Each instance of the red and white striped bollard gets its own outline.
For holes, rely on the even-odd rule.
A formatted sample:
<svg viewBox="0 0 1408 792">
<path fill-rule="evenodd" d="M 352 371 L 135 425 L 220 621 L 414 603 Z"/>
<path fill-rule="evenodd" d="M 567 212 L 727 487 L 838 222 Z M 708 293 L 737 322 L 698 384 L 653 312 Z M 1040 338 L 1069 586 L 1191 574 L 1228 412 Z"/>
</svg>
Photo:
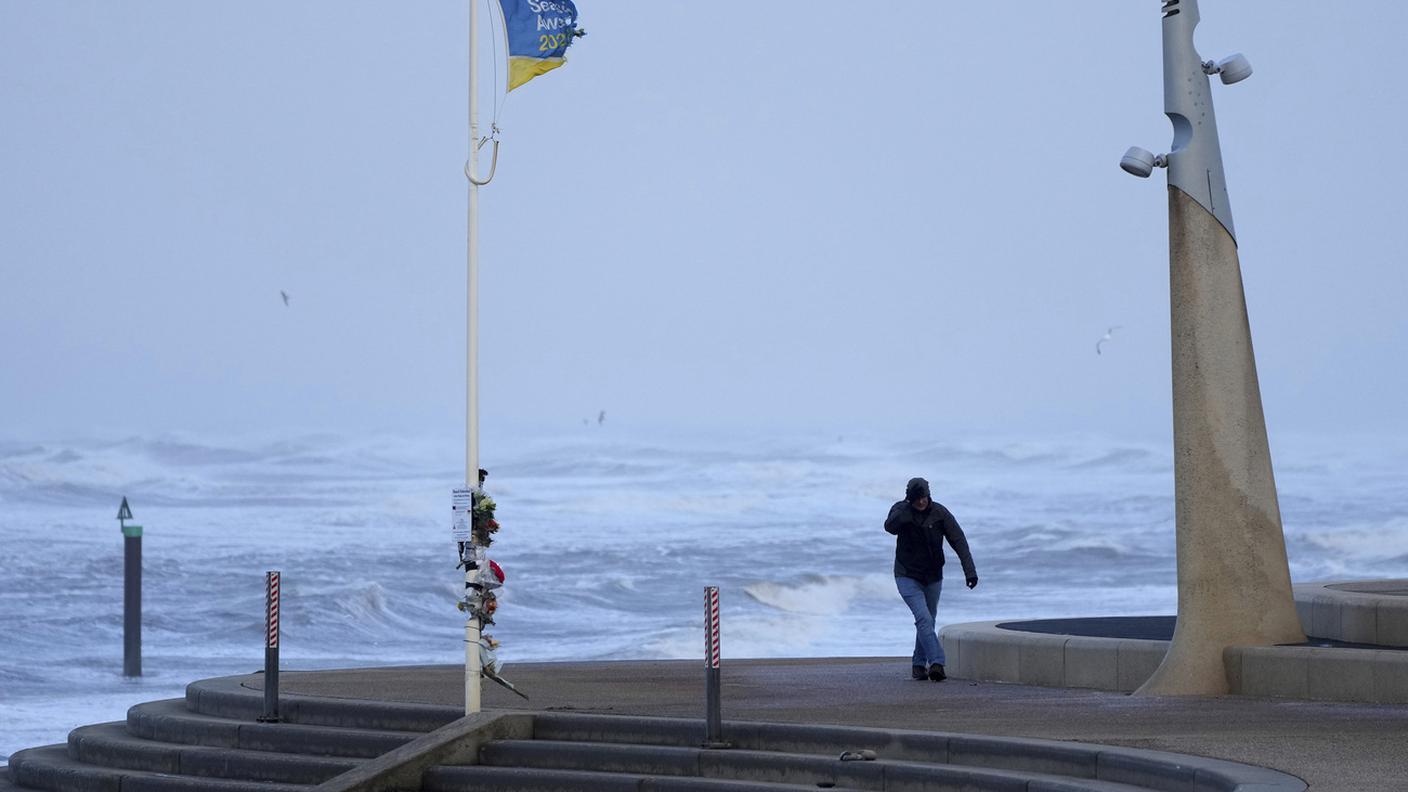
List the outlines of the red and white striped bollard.
<svg viewBox="0 0 1408 792">
<path fill-rule="evenodd" d="M 719 590 L 717 586 L 705 587 L 705 648 L 706 670 L 706 738 L 703 746 L 711 748 L 724 748 L 730 745 L 724 741 L 722 734 L 721 708 Z"/>
<path fill-rule="evenodd" d="M 280 598 L 280 571 L 268 571 L 266 577 L 266 637 L 264 683 L 264 713 L 257 720 L 261 722 L 279 722 L 278 702 L 279 644 L 280 633 L 279 620 Z"/>
</svg>

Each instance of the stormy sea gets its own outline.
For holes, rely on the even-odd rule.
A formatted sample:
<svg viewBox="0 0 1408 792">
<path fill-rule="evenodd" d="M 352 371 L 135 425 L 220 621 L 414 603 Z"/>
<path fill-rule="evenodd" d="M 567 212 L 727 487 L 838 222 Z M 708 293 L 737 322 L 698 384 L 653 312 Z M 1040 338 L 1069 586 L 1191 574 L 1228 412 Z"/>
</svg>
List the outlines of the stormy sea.
<svg viewBox="0 0 1408 792">
<path fill-rule="evenodd" d="M 735 437 L 663 435 L 594 424 L 563 432 L 526 433 L 486 445 L 483 456 L 502 529 L 490 553 L 506 572 L 494 633 L 510 679 L 514 662 L 702 657 L 702 588 L 721 586 L 723 658 L 908 655 L 913 629 L 890 575 L 893 543 L 880 524 L 910 476 L 923 475 L 965 528 L 983 582 L 971 592 L 952 571 L 940 605 L 940 622 L 1089 615 L 1173 614 L 1175 606 L 1173 462 L 1169 446 L 1084 437 L 1016 441 L 997 438 L 943 441 L 807 434 Z M 179 696 L 190 680 L 261 669 L 265 571 L 283 575 L 282 664 L 287 669 L 462 662 L 462 617 L 454 606 L 460 584 L 450 532 L 450 491 L 463 477 L 462 450 L 441 438 L 311 436 L 240 439 L 170 435 L 71 442 L 0 440 L 0 760 L 22 747 L 60 742 L 74 725 L 120 719 L 132 703 Z M 1278 441 L 1273 453 L 1294 580 L 1408 576 L 1408 444 L 1306 438 Z M 144 533 L 144 676 L 122 677 L 123 540 L 115 516 L 124 495 Z"/>
</svg>

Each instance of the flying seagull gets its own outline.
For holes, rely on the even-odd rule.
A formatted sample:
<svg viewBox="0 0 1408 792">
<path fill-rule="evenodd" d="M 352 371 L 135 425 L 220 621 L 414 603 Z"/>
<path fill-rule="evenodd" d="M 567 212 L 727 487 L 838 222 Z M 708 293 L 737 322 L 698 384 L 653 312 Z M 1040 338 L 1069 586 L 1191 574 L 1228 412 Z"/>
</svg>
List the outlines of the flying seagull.
<svg viewBox="0 0 1408 792">
<path fill-rule="evenodd" d="M 1096 347 L 1097 355 L 1101 354 L 1101 346 L 1104 342 L 1112 340 L 1112 337 L 1115 331 L 1121 329 L 1122 326 L 1115 326 L 1108 328 L 1107 332 L 1097 341 Z"/>
<path fill-rule="evenodd" d="M 289 300 L 290 300 L 289 296 L 285 291 L 281 290 L 280 294 L 284 303 L 286 307 L 289 306 Z"/>
<path fill-rule="evenodd" d="M 599 426 L 604 424 L 606 414 L 604 410 L 601 410 L 598 415 L 597 422 Z"/>
</svg>

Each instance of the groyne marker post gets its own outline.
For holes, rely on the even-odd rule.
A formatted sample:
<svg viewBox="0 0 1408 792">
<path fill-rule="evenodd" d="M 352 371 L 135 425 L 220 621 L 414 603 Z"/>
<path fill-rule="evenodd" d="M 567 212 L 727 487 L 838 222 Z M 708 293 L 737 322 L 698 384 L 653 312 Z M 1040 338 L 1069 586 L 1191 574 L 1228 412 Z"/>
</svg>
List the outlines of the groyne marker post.
<svg viewBox="0 0 1408 792">
<path fill-rule="evenodd" d="M 278 713 L 279 647 L 280 571 L 269 571 L 266 575 L 266 636 L 264 682 L 264 712 L 257 720 L 261 722 L 278 722 L 280 718 Z"/>
<path fill-rule="evenodd" d="M 723 740 L 722 730 L 721 709 L 719 588 L 715 586 L 705 587 L 705 647 L 706 669 L 706 738 L 703 746 L 711 748 L 724 748 L 730 745 Z"/>
<path fill-rule="evenodd" d="M 142 525 L 127 526 L 126 521 L 133 518 L 128 502 L 124 495 L 117 515 L 124 538 L 124 651 L 123 674 L 130 677 L 141 676 L 141 598 L 142 576 Z"/>
</svg>

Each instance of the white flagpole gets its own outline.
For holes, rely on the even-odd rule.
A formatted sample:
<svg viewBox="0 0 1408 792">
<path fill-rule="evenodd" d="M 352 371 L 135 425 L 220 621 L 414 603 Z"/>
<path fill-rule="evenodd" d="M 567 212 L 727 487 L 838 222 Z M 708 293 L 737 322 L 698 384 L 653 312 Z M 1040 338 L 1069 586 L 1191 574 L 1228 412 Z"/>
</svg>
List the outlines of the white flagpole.
<svg viewBox="0 0 1408 792">
<path fill-rule="evenodd" d="M 468 181 L 467 250 L 467 362 L 465 486 L 473 490 L 479 488 L 478 355 L 478 182 L 478 65 L 477 61 L 478 11 L 479 0 L 469 0 L 468 95 L 470 147 L 467 171 Z M 481 680 L 480 637 L 481 627 L 478 617 L 470 612 L 465 627 L 465 714 L 473 714 L 481 711 L 480 684 Z M 466 583 L 470 583 L 473 571 L 465 569 Z"/>
</svg>

